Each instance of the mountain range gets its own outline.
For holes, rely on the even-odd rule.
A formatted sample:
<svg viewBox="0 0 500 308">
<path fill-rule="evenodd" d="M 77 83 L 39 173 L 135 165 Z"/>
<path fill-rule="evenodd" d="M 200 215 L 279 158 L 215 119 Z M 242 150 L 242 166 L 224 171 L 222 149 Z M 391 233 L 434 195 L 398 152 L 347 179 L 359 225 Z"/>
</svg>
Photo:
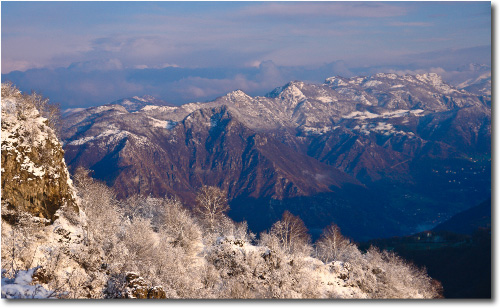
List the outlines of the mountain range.
<svg viewBox="0 0 500 308">
<path fill-rule="evenodd" d="M 173 195 L 187 201 L 193 201 L 198 188 L 204 185 L 214 185 L 226 190 L 231 201 L 230 216 L 236 220 L 247 220 L 251 229 L 258 232 L 267 228 L 286 210 L 300 216 L 314 235 L 331 222 L 337 223 L 345 234 L 356 239 L 364 239 L 409 234 L 429 228 L 491 197 L 491 95 L 483 91 L 476 92 L 472 81 L 460 89 L 447 84 L 435 73 L 415 75 L 377 74 L 366 77 L 330 77 L 322 84 L 311 84 L 295 80 L 273 90 L 264 96 L 251 97 L 239 89 L 210 101 L 174 106 L 150 96 L 124 99 L 105 105 L 66 113 L 63 122 L 62 136 L 66 161 L 72 173 L 79 165 L 93 170 L 93 176 L 113 187 L 120 199 L 135 194 L 158 196 Z"/>
</svg>

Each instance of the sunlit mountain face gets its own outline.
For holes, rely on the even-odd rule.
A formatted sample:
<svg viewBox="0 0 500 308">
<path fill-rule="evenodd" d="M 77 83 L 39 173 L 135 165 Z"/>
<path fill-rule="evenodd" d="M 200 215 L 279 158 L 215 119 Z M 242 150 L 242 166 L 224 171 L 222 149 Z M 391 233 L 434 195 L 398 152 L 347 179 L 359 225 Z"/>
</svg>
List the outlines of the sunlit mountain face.
<svg viewBox="0 0 500 308">
<path fill-rule="evenodd" d="M 489 197 L 491 193 L 491 105 L 489 96 L 469 92 L 449 85 L 437 74 L 404 75 L 390 74 L 376 74 L 368 77 L 330 77 L 322 85 L 293 81 L 275 89 L 264 96 L 251 96 L 240 90 L 234 91 L 209 102 L 170 106 L 151 97 L 125 99 L 106 105 L 68 114 L 64 119 L 63 137 L 66 159 L 71 171 L 80 166 L 94 170 L 94 176 L 112 186 L 121 198 L 136 194 L 159 196 L 172 195 L 192 201 L 197 190 L 203 184 L 215 185 L 227 191 L 232 204 L 231 216 L 237 220 L 247 220 L 254 230 L 265 230 L 285 210 L 292 210 L 303 218 L 310 229 L 319 230 L 334 220 L 348 235 L 360 239 L 408 234 L 429 228 Z"/>
</svg>

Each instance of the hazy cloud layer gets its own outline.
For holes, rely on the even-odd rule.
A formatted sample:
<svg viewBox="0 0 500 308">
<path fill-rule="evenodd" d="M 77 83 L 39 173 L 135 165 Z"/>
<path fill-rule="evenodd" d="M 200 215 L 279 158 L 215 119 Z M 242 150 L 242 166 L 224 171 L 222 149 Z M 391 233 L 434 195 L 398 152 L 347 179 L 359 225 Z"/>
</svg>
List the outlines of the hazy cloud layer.
<svg viewBox="0 0 500 308">
<path fill-rule="evenodd" d="M 238 87 L 252 94 L 263 94 L 288 81 L 298 79 L 319 82 L 332 75 L 368 74 L 384 70 L 417 70 L 439 68 L 450 71 L 471 62 L 491 65 L 491 5 L 487 2 L 369 2 L 66 2 L 2 2 L 2 79 L 10 79 L 26 90 L 37 89 L 66 106 L 85 106 L 105 103 L 129 95 L 152 94 L 174 103 L 212 99 Z"/>
<path fill-rule="evenodd" d="M 253 67 L 235 68 L 226 67 L 208 68 L 187 68 L 171 66 L 156 68 L 137 68 L 123 69 L 121 64 L 116 58 L 105 61 L 72 63 L 68 68 L 48 69 L 32 69 L 25 72 L 17 71 L 2 75 L 2 81 L 9 80 L 20 86 L 23 91 L 36 90 L 51 98 L 51 100 L 60 103 L 65 108 L 93 106 L 108 103 L 121 98 L 139 95 L 152 95 L 174 104 L 212 100 L 233 90 L 240 89 L 251 95 L 264 95 L 275 88 L 293 80 L 299 80 L 315 83 L 321 83 L 328 77 L 338 75 L 348 77 L 356 75 L 369 75 L 381 72 L 392 72 L 400 74 L 413 74 L 429 72 L 439 73 L 446 81 L 456 84 L 472 78 L 476 78 L 486 70 L 491 71 L 489 60 L 482 57 L 465 56 L 472 52 L 467 50 L 444 51 L 431 53 L 434 61 L 428 60 L 429 54 L 414 55 L 411 62 L 404 58 L 392 62 L 398 64 L 358 67 L 352 67 L 342 60 L 316 66 L 279 66 L 271 61 L 264 61 Z M 475 71 L 470 63 L 484 64 L 481 71 Z M 466 58 L 469 62 L 453 61 L 453 57 Z M 439 61 L 444 56 L 450 57 L 450 61 Z"/>
</svg>

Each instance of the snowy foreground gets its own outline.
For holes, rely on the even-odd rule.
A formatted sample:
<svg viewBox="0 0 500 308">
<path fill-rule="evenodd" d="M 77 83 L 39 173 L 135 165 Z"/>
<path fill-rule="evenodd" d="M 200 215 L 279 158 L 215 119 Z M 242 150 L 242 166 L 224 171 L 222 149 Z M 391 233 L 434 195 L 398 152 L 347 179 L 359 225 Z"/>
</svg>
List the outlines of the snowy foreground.
<svg viewBox="0 0 500 308">
<path fill-rule="evenodd" d="M 440 297 L 439 283 L 431 279 L 424 270 L 415 267 L 393 254 L 373 248 L 364 253 L 341 234 L 336 224 L 327 227 L 320 239 L 312 244 L 302 219 L 288 212 L 267 231 L 257 236 L 249 231 L 246 222 L 237 223 L 225 216 L 229 208 L 224 192 L 217 188 L 204 186 L 199 190 L 195 203 L 186 205 L 173 198 L 153 198 L 134 196 L 124 200 L 117 200 L 113 191 L 104 184 L 93 179 L 87 170 L 77 169 L 72 180 L 66 178 L 68 173 L 60 152 L 60 146 L 49 124 L 30 102 L 37 100 L 21 94 L 9 85 L 2 85 L 2 163 L 7 169 L 2 170 L 2 250 L 2 298 L 157 298 L 428 298 Z M 30 195 L 42 185 L 64 178 L 59 191 Z M 4 187 L 4 182 L 16 184 Z M 39 151 L 46 151 L 41 155 L 34 155 Z M 31 138 L 36 143 L 26 143 Z"/>
<path fill-rule="evenodd" d="M 34 272 L 39 268 L 33 268 L 31 269 L 18 271 L 12 279 L 6 278 L 3 277 L 3 272 L 2 270 L 1 287 L 1 294 L 2 298 L 13 299 L 40 299 L 55 298 L 54 292 L 49 291 L 39 284 L 33 284 L 33 278 Z"/>
</svg>

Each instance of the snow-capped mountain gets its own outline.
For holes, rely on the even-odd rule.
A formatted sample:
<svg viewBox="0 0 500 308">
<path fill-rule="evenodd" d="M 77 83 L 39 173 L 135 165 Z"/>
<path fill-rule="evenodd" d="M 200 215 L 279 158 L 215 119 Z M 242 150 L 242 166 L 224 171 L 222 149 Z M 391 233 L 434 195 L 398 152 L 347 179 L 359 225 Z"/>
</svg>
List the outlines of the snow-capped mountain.
<svg viewBox="0 0 500 308">
<path fill-rule="evenodd" d="M 480 95 L 483 95 L 491 98 L 491 86 L 492 88 L 491 79 L 491 71 L 483 73 L 479 76 L 475 78 L 469 79 L 457 85 L 458 88 L 466 90 L 466 91 Z"/>
<path fill-rule="evenodd" d="M 128 100 L 103 106 L 89 108 L 66 117 L 63 132 L 67 160 L 71 170 L 80 165 L 94 170 L 96 176 L 115 188 L 122 197 L 136 193 L 162 196 L 166 193 L 192 199 L 197 188 L 203 184 L 215 185 L 226 189 L 233 200 L 239 200 L 240 207 L 233 205 L 233 215 L 252 221 L 249 216 L 253 210 L 245 207 L 245 198 L 265 199 L 267 203 L 258 209 L 271 216 L 284 209 L 294 207 L 298 213 L 308 213 L 309 223 L 319 227 L 334 216 L 348 217 L 358 211 L 388 220 L 387 233 L 406 232 L 420 224 L 436 223 L 457 212 L 473 205 L 490 194 L 491 110 L 486 98 L 449 85 L 436 74 L 405 75 L 378 74 L 368 77 L 330 77 L 322 85 L 294 81 L 273 90 L 265 96 L 253 97 L 238 89 L 208 103 L 191 103 L 180 106 L 139 105 L 129 109 Z M 360 197 L 370 195 L 376 201 L 369 207 Z M 302 198 L 310 198 L 309 207 L 296 203 Z M 375 232 L 369 226 L 360 233 Z M 269 207 L 269 200 L 282 200 Z M 406 201 L 401 201 L 401 194 L 406 195 Z"/>
<path fill-rule="evenodd" d="M 152 105 L 161 106 L 172 106 L 164 101 L 149 95 L 145 95 L 141 97 L 135 96 L 130 98 L 120 99 L 110 104 L 123 106 L 127 111 L 132 112 L 137 111 L 141 109 L 146 106 Z"/>
</svg>

